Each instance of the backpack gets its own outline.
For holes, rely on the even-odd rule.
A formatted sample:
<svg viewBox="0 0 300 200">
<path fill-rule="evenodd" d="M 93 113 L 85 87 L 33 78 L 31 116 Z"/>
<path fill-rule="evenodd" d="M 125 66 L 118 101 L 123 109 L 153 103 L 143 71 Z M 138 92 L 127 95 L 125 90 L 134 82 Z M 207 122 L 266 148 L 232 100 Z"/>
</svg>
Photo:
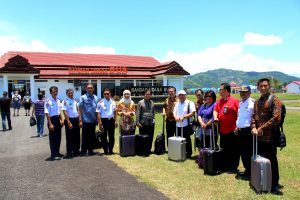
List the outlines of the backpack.
<svg viewBox="0 0 300 200">
<path fill-rule="evenodd" d="M 165 138 L 164 134 L 160 133 L 162 134 L 158 134 L 155 141 L 155 146 L 154 153 L 157 155 L 161 155 L 165 153 Z"/>
<path fill-rule="evenodd" d="M 20 101 L 19 100 L 19 99 L 18 95 L 14 95 L 13 97 L 13 101 L 16 102 Z"/>
<path fill-rule="evenodd" d="M 279 147 L 281 151 L 285 146 L 286 148 L 286 137 L 283 128 L 283 126 L 286 114 L 286 108 L 284 104 L 282 102 L 281 111 L 281 119 L 279 123 L 279 124 L 274 127 L 275 135 L 274 139 L 276 147 Z M 274 101 L 275 97 L 274 95 L 270 95 L 268 99 L 268 104 L 270 111 L 269 110 L 270 116 L 272 116 L 274 108 Z"/>
</svg>

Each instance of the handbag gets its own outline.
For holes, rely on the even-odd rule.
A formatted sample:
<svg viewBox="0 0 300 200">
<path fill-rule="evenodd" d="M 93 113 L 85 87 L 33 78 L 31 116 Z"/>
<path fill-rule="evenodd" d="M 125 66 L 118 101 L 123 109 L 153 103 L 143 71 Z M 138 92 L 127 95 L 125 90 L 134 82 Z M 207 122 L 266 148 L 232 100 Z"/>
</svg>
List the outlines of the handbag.
<svg viewBox="0 0 300 200">
<path fill-rule="evenodd" d="M 285 146 L 286 148 L 286 136 L 283 130 L 283 127 L 280 127 L 279 132 L 279 136 L 277 140 L 277 144 L 276 146 L 280 148 L 281 151 Z"/>
<path fill-rule="evenodd" d="M 30 120 L 30 125 L 31 127 L 36 125 L 37 124 L 36 119 L 32 116 L 31 115 L 29 122 Z"/>
</svg>

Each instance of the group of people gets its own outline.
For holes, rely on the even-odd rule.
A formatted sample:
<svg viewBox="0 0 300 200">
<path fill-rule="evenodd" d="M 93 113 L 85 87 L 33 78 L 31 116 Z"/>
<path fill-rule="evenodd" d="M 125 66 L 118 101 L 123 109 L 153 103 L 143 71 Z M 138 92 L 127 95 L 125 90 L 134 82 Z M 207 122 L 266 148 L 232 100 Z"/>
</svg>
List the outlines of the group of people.
<svg viewBox="0 0 300 200">
<path fill-rule="evenodd" d="M 164 121 L 168 138 L 181 133 L 186 140 L 186 157 L 191 159 L 192 151 L 191 132 L 189 126 L 193 122 L 198 126 L 197 133 L 201 139 L 200 148 L 210 147 L 211 133 L 219 133 L 220 139 L 220 145 L 224 153 L 224 172 L 234 173 L 241 177 L 249 178 L 251 174 L 251 162 L 253 139 L 254 134 L 258 139 L 258 154 L 267 158 L 271 161 L 272 169 L 272 192 L 279 193 L 279 173 L 276 146 L 274 142 L 274 126 L 280 122 L 281 116 L 281 101 L 276 97 L 272 99 L 272 104 L 270 104 L 270 81 L 266 78 L 258 80 L 257 87 L 262 96 L 256 101 L 251 97 L 251 88 L 247 86 L 240 89 L 240 101 L 231 96 L 231 86 L 227 83 L 221 83 L 219 90 L 221 97 L 218 101 L 215 92 L 211 90 L 204 92 L 200 89 L 195 92 L 197 99 L 195 103 L 187 99 L 187 94 L 183 89 L 176 94 L 176 88 L 171 86 L 168 89 L 168 98 L 164 101 L 163 110 Z M 96 126 L 98 125 L 103 134 L 102 141 L 105 155 L 113 154 L 115 139 L 115 128 L 119 126 L 120 135 L 135 134 L 135 128 L 139 127 L 139 133 L 149 135 L 152 147 L 155 124 L 155 108 L 154 103 L 151 99 L 151 89 L 144 90 L 144 98 L 135 105 L 131 98 L 130 90 L 124 90 L 122 99 L 117 104 L 112 98 L 110 89 L 104 89 L 103 93 L 104 99 L 99 99 L 94 93 L 94 87 L 91 83 L 86 85 L 86 94 L 81 96 L 79 101 L 74 99 L 74 92 L 71 88 L 66 90 L 67 97 L 62 101 L 57 98 L 58 89 L 55 85 L 50 88 L 50 96 L 47 100 L 43 100 L 43 94 L 38 94 L 38 100 L 33 102 L 34 107 L 31 115 L 37 118 L 37 128 L 38 136 L 43 137 L 44 116 L 46 116 L 49 132 L 49 140 L 51 155 L 50 160 L 69 159 L 79 155 L 84 156 L 94 155 L 93 147 L 95 139 Z M 4 97 L 0 99 L 2 123 L 6 116 L 9 120 L 9 129 L 11 129 L 9 109 L 5 106 L 8 102 L 7 92 L 3 92 Z M 65 125 L 66 139 L 66 155 L 60 155 L 61 129 Z M 246 171 L 238 172 L 240 156 Z M 216 147 L 218 143 L 218 134 L 213 135 Z M 82 127 L 82 139 L 80 142 L 80 131 Z M 3 122 L 3 128 L 6 128 Z"/>
<path fill-rule="evenodd" d="M 197 98 L 196 104 L 186 99 L 186 93 L 182 90 L 178 92 L 178 96 L 176 96 L 176 90 L 173 86 L 168 89 L 169 96 L 165 101 L 163 113 L 166 117 L 166 129 L 168 138 L 176 134 L 176 129 L 183 129 L 183 135 L 186 139 L 186 148 L 187 158 L 191 157 L 192 153 L 191 135 L 189 129 L 190 124 L 193 120 L 198 127 L 196 135 L 200 137 L 200 148 L 212 148 L 211 144 L 217 147 L 218 135 L 215 133 L 219 133 L 220 139 L 220 146 L 223 150 L 223 171 L 236 174 L 238 178 L 249 179 L 251 175 L 251 161 L 253 146 L 253 136 L 257 136 L 258 146 L 258 154 L 270 160 L 272 172 L 272 193 L 276 194 L 280 194 L 279 175 L 276 142 L 276 126 L 280 123 L 282 103 L 278 98 L 270 94 L 270 79 L 263 78 L 258 81 L 257 87 L 261 94 L 260 98 L 255 101 L 251 96 L 251 90 L 250 86 L 245 86 L 240 89 L 240 101 L 235 98 L 231 95 L 231 86 L 227 83 L 221 83 L 219 90 L 221 99 L 217 100 L 215 92 L 211 90 L 204 92 L 200 89 L 194 92 Z M 240 173 L 238 169 L 240 157 L 241 157 L 245 171 Z M 214 140 L 210 139 L 214 136 Z"/>
</svg>

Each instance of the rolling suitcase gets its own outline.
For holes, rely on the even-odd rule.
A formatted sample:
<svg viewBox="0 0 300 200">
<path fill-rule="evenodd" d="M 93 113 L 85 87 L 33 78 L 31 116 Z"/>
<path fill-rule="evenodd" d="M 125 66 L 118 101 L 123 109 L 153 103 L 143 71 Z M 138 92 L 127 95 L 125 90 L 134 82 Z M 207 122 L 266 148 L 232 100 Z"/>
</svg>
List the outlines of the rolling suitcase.
<svg viewBox="0 0 300 200">
<path fill-rule="evenodd" d="M 197 162 L 198 166 L 203 169 L 204 161 L 204 153 L 210 149 L 208 148 L 206 148 L 205 140 L 205 136 L 204 133 L 205 135 L 203 128 L 199 127 L 200 133 L 199 138 L 200 138 L 202 134 L 203 138 L 203 148 L 201 148 L 201 144 L 199 144 L 199 148 L 200 148 L 199 152 L 199 156 Z M 201 140 L 200 141 L 201 143 Z"/>
<path fill-rule="evenodd" d="M 270 160 L 261 156 L 257 155 L 257 135 L 253 137 L 253 155 L 251 161 L 251 179 L 250 183 L 254 190 L 259 193 L 264 192 L 271 192 L 272 182 L 272 177 L 271 164 Z"/>
<path fill-rule="evenodd" d="M 150 155 L 151 148 L 152 144 L 151 145 L 150 137 L 148 135 L 138 134 L 140 135 L 136 135 L 136 155 L 141 156 L 142 156 L 146 157 Z"/>
<path fill-rule="evenodd" d="M 182 137 L 178 136 L 178 127 L 176 127 L 176 135 L 177 136 L 168 138 L 168 158 L 169 160 L 178 161 L 184 161 L 186 158 L 186 140 L 187 139 L 183 138 L 183 129 L 181 126 L 181 136 Z"/>
<path fill-rule="evenodd" d="M 120 156 L 134 156 L 135 154 L 135 137 L 137 136 L 133 135 L 121 135 L 119 139 L 119 146 L 120 152 Z"/>
<path fill-rule="evenodd" d="M 221 173 L 222 169 L 222 160 L 223 150 L 220 148 L 216 148 L 215 141 L 215 131 L 214 125 L 212 125 L 212 129 L 210 131 L 210 148 L 206 150 L 204 150 L 203 155 L 203 166 L 204 174 L 207 175 L 216 175 Z M 217 133 L 218 131 L 218 125 L 217 127 Z"/>
</svg>

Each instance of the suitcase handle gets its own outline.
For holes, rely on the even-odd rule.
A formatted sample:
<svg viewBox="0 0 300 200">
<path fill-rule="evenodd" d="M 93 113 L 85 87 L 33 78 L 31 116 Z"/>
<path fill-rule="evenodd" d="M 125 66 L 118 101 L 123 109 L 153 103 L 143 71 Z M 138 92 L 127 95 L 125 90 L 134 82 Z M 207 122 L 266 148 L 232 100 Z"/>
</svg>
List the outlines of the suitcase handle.
<svg viewBox="0 0 300 200">
<path fill-rule="evenodd" d="M 164 136 L 165 126 L 165 122 L 166 124 L 165 119 L 165 115 L 163 115 L 163 128 L 162 133 Z"/>
<path fill-rule="evenodd" d="M 183 127 L 177 127 L 177 124 L 176 126 L 176 137 L 178 137 L 178 128 L 181 128 L 181 137 L 183 137 Z"/>
<path fill-rule="evenodd" d="M 254 161 L 257 157 L 257 153 L 258 149 L 257 151 L 258 147 L 257 140 L 257 135 L 253 135 L 253 155 Z"/>
</svg>

